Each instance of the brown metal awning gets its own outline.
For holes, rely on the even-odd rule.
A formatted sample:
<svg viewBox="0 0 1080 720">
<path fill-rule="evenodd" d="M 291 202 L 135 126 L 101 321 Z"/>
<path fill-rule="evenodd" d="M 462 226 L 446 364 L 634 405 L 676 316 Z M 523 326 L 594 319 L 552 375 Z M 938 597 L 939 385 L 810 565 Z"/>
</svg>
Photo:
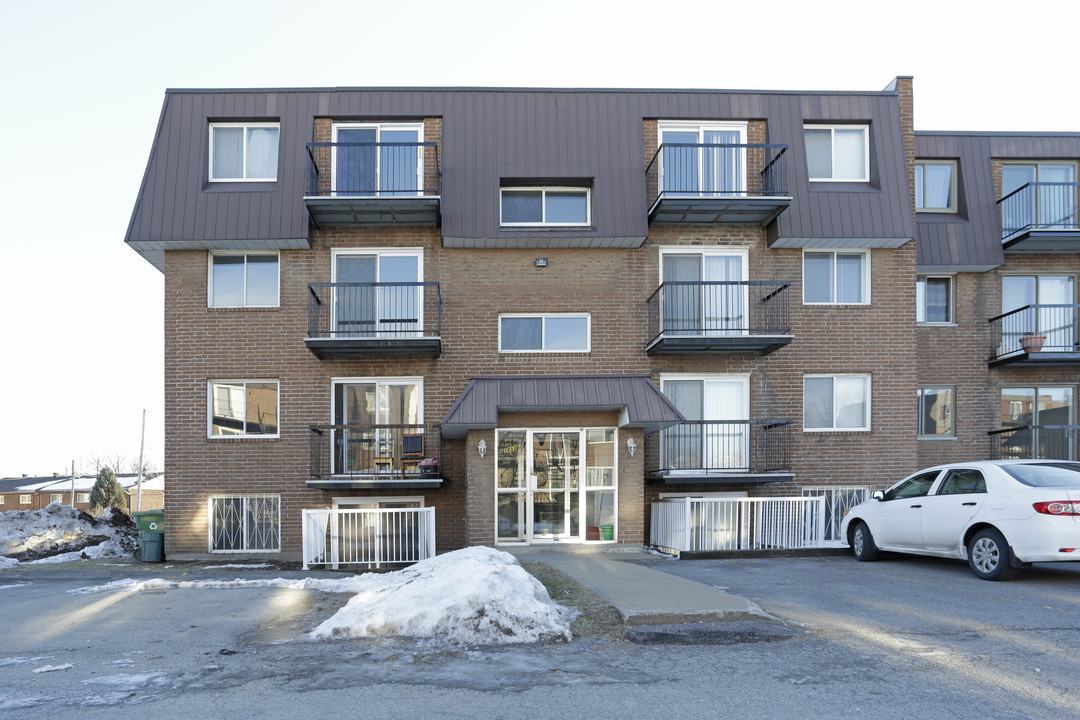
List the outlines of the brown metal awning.
<svg viewBox="0 0 1080 720">
<path fill-rule="evenodd" d="M 470 429 L 491 429 L 497 427 L 499 411 L 591 411 L 616 410 L 620 412 L 619 427 L 641 428 L 648 434 L 682 422 L 686 419 L 647 375 L 557 375 L 489 376 L 473 378 L 441 423 L 442 437 L 449 439 L 463 439 Z"/>
</svg>

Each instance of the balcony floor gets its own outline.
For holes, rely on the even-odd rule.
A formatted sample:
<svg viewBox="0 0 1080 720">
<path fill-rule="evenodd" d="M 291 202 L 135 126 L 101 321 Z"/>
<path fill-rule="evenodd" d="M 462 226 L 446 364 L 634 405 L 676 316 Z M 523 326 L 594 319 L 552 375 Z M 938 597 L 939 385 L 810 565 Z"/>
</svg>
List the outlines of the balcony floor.
<svg viewBox="0 0 1080 720">
<path fill-rule="evenodd" d="M 444 481 L 443 477 L 414 477 L 406 476 L 403 480 L 400 475 L 380 474 L 365 474 L 340 475 L 321 477 L 312 477 L 308 479 L 307 486 L 311 488 L 331 490 L 352 489 L 435 489 L 443 486 Z"/>
<path fill-rule="evenodd" d="M 778 471 L 757 473 L 720 470 L 662 470 L 649 473 L 645 478 L 651 484 L 679 485 L 684 484 L 698 485 L 715 484 L 743 484 L 785 482 L 791 482 L 794 478 L 794 473 Z"/>
<path fill-rule="evenodd" d="M 1080 365 L 1080 347 L 1076 351 L 1066 352 L 1060 352 L 1046 349 L 1036 352 L 1026 352 L 1022 351 L 999 357 L 991 358 L 988 363 L 990 368 L 1008 365 L 1023 365 L 1036 367 L 1051 366 L 1061 366 Z"/>
<path fill-rule="evenodd" d="M 405 338 L 308 338 L 304 340 L 309 350 L 321 359 L 331 357 L 378 355 L 390 355 L 437 356 L 441 354 L 441 337 Z"/>
<path fill-rule="evenodd" d="M 720 223 L 765 225 L 772 221 L 790 205 L 792 198 L 780 196 L 764 196 L 705 197 L 678 195 L 660 195 L 650 210 L 649 217 L 650 223 L 702 223 L 711 224 Z"/>
<path fill-rule="evenodd" d="M 319 226 L 348 225 L 440 225 L 440 196 L 368 197 L 332 197 L 310 196 L 303 198 L 312 218 Z"/>
<path fill-rule="evenodd" d="M 762 355 L 770 354 L 789 344 L 794 337 L 789 335 L 707 335 L 684 336 L 663 334 L 646 348 L 647 356 L 659 355 L 716 353 L 756 353 Z"/>
<path fill-rule="evenodd" d="M 1017 232 L 1003 239 L 1003 248 L 1005 252 L 1012 253 L 1030 252 L 1035 253 L 1048 253 L 1061 252 L 1074 253 L 1080 251 L 1080 228 L 1044 229 L 1033 228 Z"/>
</svg>

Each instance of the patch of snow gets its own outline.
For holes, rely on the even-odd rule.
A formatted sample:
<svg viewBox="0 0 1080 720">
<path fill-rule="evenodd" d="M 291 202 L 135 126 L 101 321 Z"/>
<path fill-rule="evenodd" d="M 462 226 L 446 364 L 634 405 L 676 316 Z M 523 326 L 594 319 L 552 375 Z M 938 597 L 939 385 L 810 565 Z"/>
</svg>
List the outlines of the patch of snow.
<svg viewBox="0 0 1080 720">
<path fill-rule="evenodd" d="M 268 563 L 260 563 L 258 564 L 229 564 L 205 566 L 201 569 L 207 570 L 222 569 L 254 569 L 269 568 L 274 567 Z"/>
<path fill-rule="evenodd" d="M 46 703 L 49 698 L 42 696 L 32 696 L 20 698 L 7 698 L 0 695 L 0 710 L 10 710 L 31 708 Z"/>
<path fill-rule="evenodd" d="M 160 685 L 168 681 L 161 673 L 155 672 L 135 674 L 125 674 L 85 679 L 82 683 L 88 685 L 103 685 L 116 690 L 124 690 L 132 692 L 143 688 L 149 685 Z"/>
<path fill-rule="evenodd" d="M 44 559 L 50 562 L 64 562 L 80 559 L 131 555 L 137 542 L 137 531 L 126 515 L 108 509 L 102 518 L 95 518 L 74 508 L 56 503 L 51 503 L 43 509 L 34 511 L 9 511 L 0 513 L 0 568 L 13 567 L 19 564 L 19 560 L 34 562 Z"/>
<path fill-rule="evenodd" d="M 354 593 L 359 591 L 362 576 L 347 576 L 340 578 L 311 578 L 295 579 L 273 578 L 246 580 L 238 578 L 232 580 L 172 581 L 156 578 L 141 581 L 129 578 L 113 581 L 104 585 L 84 587 L 68 590 L 68 594 L 79 595 L 116 591 L 138 592 L 144 590 L 183 589 L 277 588 L 314 590 L 331 593 Z"/>
<path fill-rule="evenodd" d="M 436 637 L 464 644 L 513 643 L 572 638 L 570 624 L 578 612 L 553 602 L 543 585 L 522 568 L 514 556 L 488 547 L 471 547 L 432 558 L 392 573 L 363 575 L 358 593 L 342 609 L 311 632 L 314 638 L 391 636 Z"/>
<path fill-rule="evenodd" d="M 0 585 L 0 590 L 22 587 L 29 586 L 33 584 L 29 582 L 23 582 L 21 583 L 13 583 L 4 585 Z"/>
<path fill-rule="evenodd" d="M 74 664 L 69 663 L 58 665 L 47 665 L 35 669 L 31 672 L 38 673 L 42 673 L 59 671 L 74 668 Z"/>
<path fill-rule="evenodd" d="M 0 667 L 11 665 L 34 663 L 49 659 L 50 659 L 54 656 L 41 656 L 37 657 L 13 657 L 4 659 L 0 659 Z"/>
</svg>

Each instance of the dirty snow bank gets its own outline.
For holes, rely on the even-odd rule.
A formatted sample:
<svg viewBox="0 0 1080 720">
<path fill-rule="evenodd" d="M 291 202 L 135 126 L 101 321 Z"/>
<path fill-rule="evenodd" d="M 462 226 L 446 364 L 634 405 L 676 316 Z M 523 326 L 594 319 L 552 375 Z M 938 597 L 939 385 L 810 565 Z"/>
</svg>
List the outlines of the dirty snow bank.
<svg viewBox="0 0 1080 720">
<path fill-rule="evenodd" d="M 512 643 L 571 638 L 570 625 L 578 611 L 554 603 L 542 584 L 523 569 L 513 555 L 485 547 L 473 547 L 438 556 L 394 573 L 361 575 L 357 594 L 340 610 L 311 633 L 314 638 L 390 636 L 437 637 L 465 644 Z"/>
<path fill-rule="evenodd" d="M 0 568 L 12 567 L 20 561 L 59 562 L 76 559 L 132 555 L 137 544 L 137 530 L 127 515 L 110 509 L 100 518 L 95 518 L 69 506 L 53 503 L 40 510 L 0 512 Z"/>
</svg>

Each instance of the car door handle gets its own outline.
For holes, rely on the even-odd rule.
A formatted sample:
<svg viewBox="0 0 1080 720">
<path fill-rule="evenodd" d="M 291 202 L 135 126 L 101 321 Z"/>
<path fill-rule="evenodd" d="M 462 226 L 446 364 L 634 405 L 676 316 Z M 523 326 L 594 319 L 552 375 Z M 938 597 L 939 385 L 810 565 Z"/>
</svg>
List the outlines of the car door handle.
<svg viewBox="0 0 1080 720">
<path fill-rule="evenodd" d="M 975 502 L 966 502 L 962 503 L 962 506 L 975 506 L 979 503 Z"/>
<path fill-rule="evenodd" d="M 916 504 L 918 505 L 911 505 L 910 507 L 914 509 L 916 508 L 920 508 L 923 506 L 920 504 Z"/>
</svg>

